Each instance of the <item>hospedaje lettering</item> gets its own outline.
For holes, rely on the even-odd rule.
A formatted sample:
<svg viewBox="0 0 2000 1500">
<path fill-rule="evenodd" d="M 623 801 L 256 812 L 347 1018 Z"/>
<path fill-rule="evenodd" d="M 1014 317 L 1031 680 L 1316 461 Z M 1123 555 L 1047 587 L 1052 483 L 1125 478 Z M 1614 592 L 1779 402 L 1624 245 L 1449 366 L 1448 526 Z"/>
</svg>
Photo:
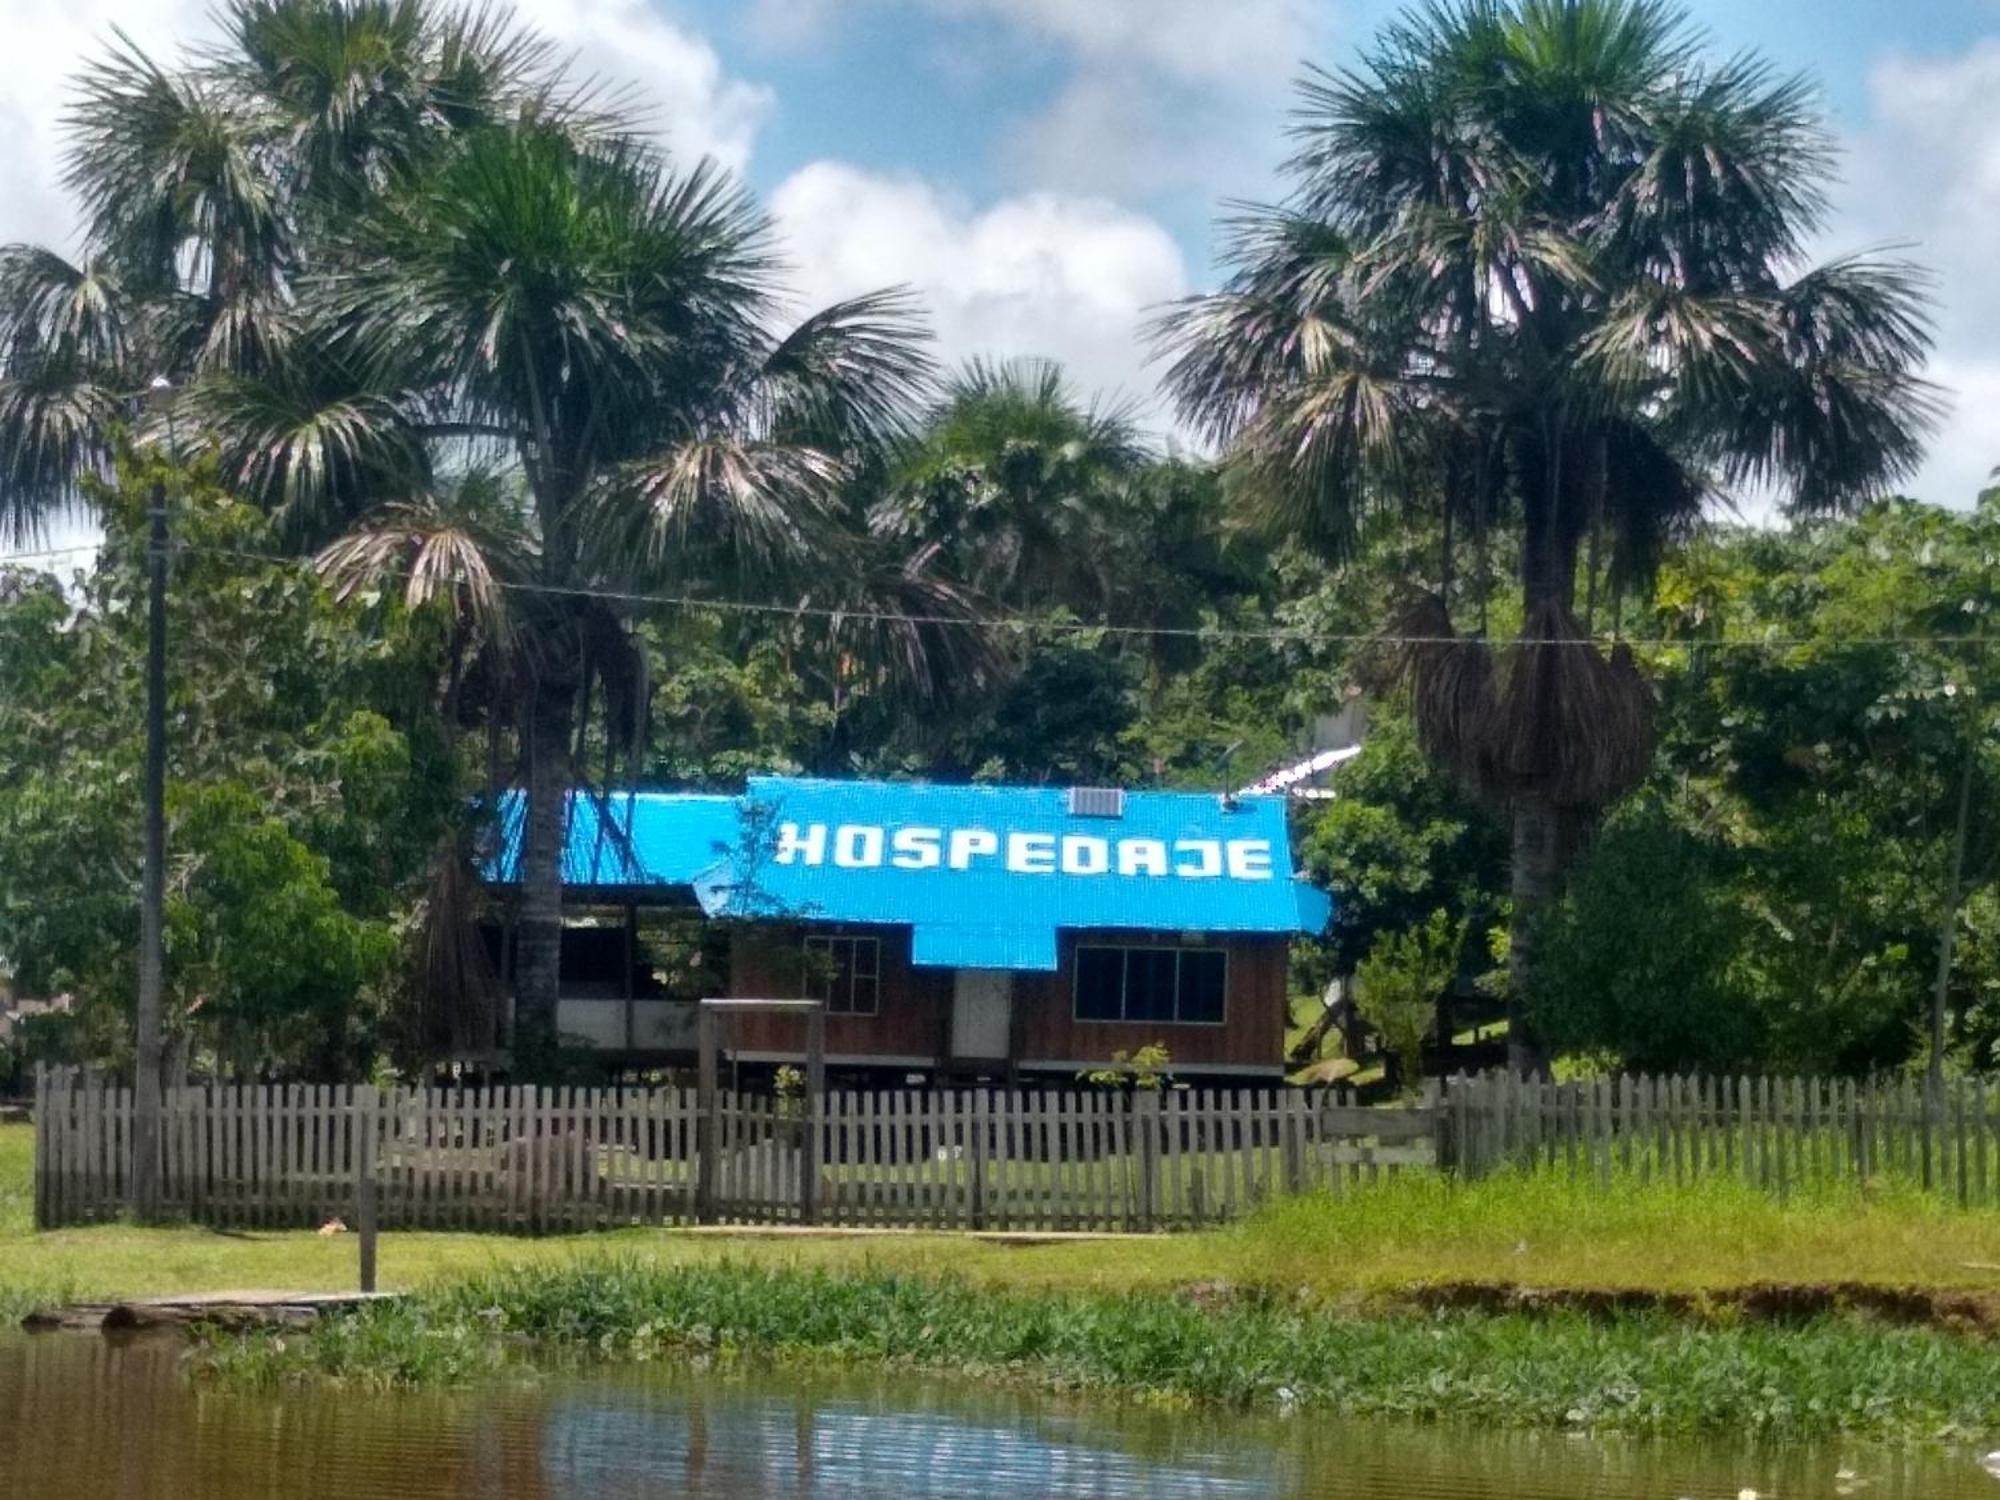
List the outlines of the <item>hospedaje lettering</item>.
<svg viewBox="0 0 2000 1500">
<path fill-rule="evenodd" d="M 1270 839 L 1186 839 L 1171 841 L 1145 837 L 1111 838 L 1097 835 L 999 831 L 976 827 L 902 826 L 892 830 L 881 825 L 780 822 L 773 857 L 775 864 L 865 869 L 887 866 L 902 870 L 1002 868 L 1010 874 L 1143 877 L 1261 881 L 1275 879 Z"/>
</svg>

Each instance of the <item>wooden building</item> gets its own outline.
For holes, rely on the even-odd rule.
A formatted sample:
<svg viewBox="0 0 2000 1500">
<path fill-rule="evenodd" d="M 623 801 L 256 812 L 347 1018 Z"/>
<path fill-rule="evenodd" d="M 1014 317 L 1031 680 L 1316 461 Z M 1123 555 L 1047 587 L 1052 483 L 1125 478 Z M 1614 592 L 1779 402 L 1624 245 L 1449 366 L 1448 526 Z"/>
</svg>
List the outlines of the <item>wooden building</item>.
<svg viewBox="0 0 2000 1500">
<path fill-rule="evenodd" d="M 1244 1081 L 1281 1076 L 1291 939 L 1322 930 L 1331 913 L 1327 896 L 1293 876 L 1284 800 L 1185 793 L 858 782 L 755 777 L 740 799 L 637 793 L 576 802 L 566 871 L 572 908 L 595 912 L 566 949 L 559 1027 L 575 1039 L 632 1062 L 678 1062 L 692 1042 L 691 997 L 665 994 L 644 964 L 637 932 L 649 908 L 696 907 L 726 940 L 726 973 L 712 980 L 721 993 L 748 998 L 816 997 L 827 1003 L 827 1064 L 847 1073 L 1005 1078 L 1075 1074 L 1152 1043 L 1167 1048 L 1175 1075 Z M 733 1018 L 729 1047 L 739 1065 L 770 1068 L 803 1055 L 803 1022 L 779 1015 Z M 490 872 L 503 885 L 513 865 L 511 847 Z"/>
</svg>

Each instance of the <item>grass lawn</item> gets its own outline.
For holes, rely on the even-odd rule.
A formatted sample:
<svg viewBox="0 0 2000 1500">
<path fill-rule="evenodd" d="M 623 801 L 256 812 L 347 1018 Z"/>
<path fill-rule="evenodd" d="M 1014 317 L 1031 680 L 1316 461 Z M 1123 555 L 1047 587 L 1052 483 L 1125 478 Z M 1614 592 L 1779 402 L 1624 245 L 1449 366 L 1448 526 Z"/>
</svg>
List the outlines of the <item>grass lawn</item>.
<svg viewBox="0 0 2000 1500">
<path fill-rule="evenodd" d="M 1555 1175 L 1498 1177 L 1467 1186 L 1415 1173 L 1337 1198 L 1311 1197 L 1280 1203 L 1244 1224 L 1217 1231 L 1136 1239 L 1009 1245 L 931 1234 L 757 1237 L 642 1229 L 534 1239 L 403 1231 L 382 1236 L 379 1270 L 384 1287 L 410 1288 L 521 1265 L 565 1264 L 612 1254 L 667 1266 L 723 1260 L 766 1267 L 945 1273 L 990 1286 L 1094 1290 L 1226 1285 L 1310 1292 L 1335 1300 L 1362 1299 L 1443 1281 L 1503 1282 L 1537 1287 L 1709 1292 L 1757 1282 L 1850 1282 L 1966 1290 L 2000 1297 L 2000 1213 L 1956 1210 L 1901 1190 L 1824 1192 L 1780 1204 L 1764 1194 L 1716 1181 L 1684 1189 L 1616 1182 L 1608 1192 Z M 13 1307 L 40 1301 L 242 1288 L 339 1289 L 354 1283 L 357 1249 L 352 1235 L 103 1226 L 37 1234 L 32 1227 L 31 1126 L 0 1126 L 0 1302 Z"/>
</svg>

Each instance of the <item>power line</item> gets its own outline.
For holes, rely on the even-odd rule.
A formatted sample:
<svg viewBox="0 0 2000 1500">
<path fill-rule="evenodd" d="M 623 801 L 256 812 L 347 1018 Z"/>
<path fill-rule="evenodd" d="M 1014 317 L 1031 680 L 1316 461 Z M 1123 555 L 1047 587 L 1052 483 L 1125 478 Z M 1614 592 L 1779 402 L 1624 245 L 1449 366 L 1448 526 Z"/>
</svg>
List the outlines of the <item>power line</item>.
<svg viewBox="0 0 2000 1500">
<path fill-rule="evenodd" d="M 745 600 L 496 579 L 482 581 L 509 593 L 721 613 L 944 627 L 977 626 L 1029 634 L 1159 637 L 1201 640 L 1359 646 L 1436 646 L 1468 644 L 1479 637 L 1325 631 L 1309 627 L 1171 626 L 1014 615 L 935 614 L 763 600 Z M 1798 650 L 1819 647 L 1881 648 L 1973 645 L 1988 648 L 2000 643 L 2000 636 L 1970 635 L 1820 636 L 1767 636 L 1706 640 L 1660 637 L 1601 636 L 1544 643 L 1596 648 L 1607 644 L 1652 651 Z M 293 567 L 308 566 L 307 558 L 195 543 L 178 543 L 173 551 Z M 464 583 L 463 575 L 453 575 L 449 582 Z"/>
<path fill-rule="evenodd" d="M 47 560 L 84 553 L 96 553 L 104 544 L 100 542 L 94 542 L 37 550 L 0 553 L 0 565 Z"/>
</svg>

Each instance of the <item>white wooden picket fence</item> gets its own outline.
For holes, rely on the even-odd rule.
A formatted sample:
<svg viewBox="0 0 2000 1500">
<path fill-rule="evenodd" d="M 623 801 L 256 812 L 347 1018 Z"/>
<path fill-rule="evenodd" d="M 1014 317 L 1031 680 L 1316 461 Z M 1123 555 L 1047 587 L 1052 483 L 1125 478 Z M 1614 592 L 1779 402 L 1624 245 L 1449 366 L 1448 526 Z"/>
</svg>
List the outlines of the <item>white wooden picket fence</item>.
<svg viewBox="0 0 2000 1500">
<path fill-rule="evenodd" d="M 1950 1079 L 1934 1094 L 1917 1078 L 1619 1076 L 1560 1083 L 1492 1073 L 1448 1081 L 1439 1129 L 1443 1163 L 1470 1177 L 1509 1167 L 1553 1171 L 1605 1185 L 1615 1178 L 1688 1184 L 1709 1178 L 1731 1178 L 1781 1196 L 1829 1184 L 1898 1182 L 1968 1207 L 2000 1206 L 2000 1088 L 1979 1077 Z"/>
<path fill-rule="evenodd" d="M 1007 1230 L 1139 1230 L 1221 1223 L 1278 1193 L 1343 1187 L 1435 1162 L 1436 1108 L 1364 1109 L 1343 1094 L 1289 1090 L 830 1091 L 809 1100 L 721 1091 L 540 1088 L 392 1089 L 251 1085 L 168 1090 L 160 1139 L 161 1214 L 215 1227 L 308 1227 L 356 1215 L 362 1178 L 373 1180 L 379 1222 L 385 1227 L 543 1232 L 689 1223 L 804 1223 Z M 36 1223 L 48 1227 L 112 1219 L 132 1210 L 131 1090 L 47 1075 L 37 1099 Z"/>
</svg>

